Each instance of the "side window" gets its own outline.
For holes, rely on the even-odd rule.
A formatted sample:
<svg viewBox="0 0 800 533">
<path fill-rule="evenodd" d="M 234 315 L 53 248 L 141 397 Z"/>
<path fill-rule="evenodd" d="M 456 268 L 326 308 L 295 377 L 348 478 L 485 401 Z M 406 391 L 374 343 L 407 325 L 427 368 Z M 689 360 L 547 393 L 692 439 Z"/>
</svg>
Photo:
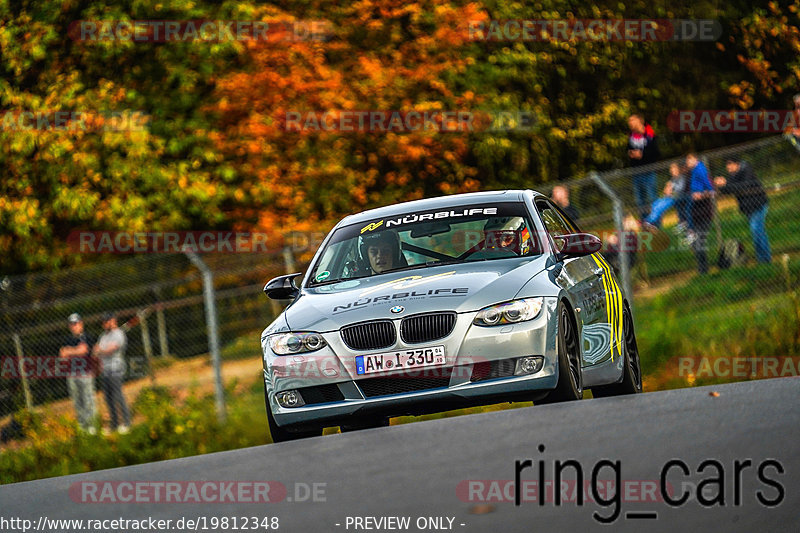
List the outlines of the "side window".
<svg viewBox="0 0 800 533">
<path fill-rule="evenodd" d="M 357 256 L 353 241 L 344 241 L 334 244 L 328 247 L 315 269 L 313 281 L 323 281 L 329 278 L 333 279 L 337 277 L 348 278 L 356 275 L 360 272 L 357 266 Z"/>
<path fill-rule="evenodd" d="M 548 203 L 544 201 L 541 201 L 536 204 L 547 231 L 551 237 L 555 237 L 573 232 L 555 209 Z"/>
<path fill-rule="evenodd" d="M 566 224 L 570 229 L 572 233 L 577 233 L 581 232 L 581 231 L 577 224 L 568 216 L 564 212 L 560 207 L 554 204 L 551 204 L 551 207 L 555 209 L 559 214 Z"/>
</svg>

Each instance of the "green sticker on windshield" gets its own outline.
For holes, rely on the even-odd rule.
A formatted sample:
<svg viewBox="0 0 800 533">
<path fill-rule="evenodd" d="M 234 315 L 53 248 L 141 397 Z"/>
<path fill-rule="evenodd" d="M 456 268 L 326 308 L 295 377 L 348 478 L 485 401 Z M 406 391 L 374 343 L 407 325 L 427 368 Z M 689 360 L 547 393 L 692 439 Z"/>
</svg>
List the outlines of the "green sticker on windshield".
<svg viewBox="0 0 800 533">
<path fill-rule="evenodd" d="M 328 271 L 324 271 L 322 272 L 316 276 L 315 281 L 320 282 L 326 280 L 329 276 L 330 278 L 330 272 Z"/>
</svg>

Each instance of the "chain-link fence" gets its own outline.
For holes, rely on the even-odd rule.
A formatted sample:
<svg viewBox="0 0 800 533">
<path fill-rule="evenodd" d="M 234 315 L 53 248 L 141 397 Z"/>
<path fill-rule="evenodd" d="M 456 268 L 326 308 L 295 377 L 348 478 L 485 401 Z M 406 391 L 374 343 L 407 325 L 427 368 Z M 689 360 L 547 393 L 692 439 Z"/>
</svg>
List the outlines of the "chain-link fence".
<svg viewBox="0 0 800 533">
<path fill-rule="evenodd" d="M 800 146 L 790 137 L 777 136 L 696 154 L 700 169 L 705 166 L 712 191 L 695 194 L 705 188 L 689 154 L 645 166 L 605 172 L 565 182 L 544 191 L 563 203 L 565 189 L 580 229 L 602 236 L 605 254 L 633 296 L 645 373 L 651 373 L 650 387 L 690 385 L 707 381 L 797 375 L 800 350 L 800 245 Z M 637 198 L 637 189 L 649 188 L 650 199 Z M 697 361 L 712 358 L 705 367 Z M 746 369 L 734 370 L 741 361 Z"/>
<path fill-rule="evenodd" d="M 208 302 L 204 300 L 202 271 L 184 254 L 152 253 L 114 259 L 90 266 L 53 272 L 4 277 L 0 282 L 0 347 L 2 375 L 0 379 L 0 421 L 6 422 L 9 414 L 19 409 L 48 405 L 68 397 L 68 379 L 83 376 L 84 366 L 65 365 L 58 353 L 73 335 L 68 328 L 68 317 L 74 313 L 79 314 L 90 343 L 96 342 L 103 329 L 104 314 L 112 313 L 126 336 L 124 380 L 156 379 L 163 362 L 194 357 L 211 352 L 207 310 Z M 204 254 L 200 258 L 212 276 L 212 303 L 218 324 L 218 344 L 225 348 L 248 336 L 255 338 L 257 347 L 257 332 L 272 320 L 279 308 L 268 303 L 262 291 L 265 281 L 293 267 L 292 255 L 279 250 L 273 253 Z M 259 355 L 255 349 L 245 355 Z M 103 373 L 96 369 L 91 374 Z"/>
<path fill-rule="evenodd" d="M 714 186 L 715 177 L 731 178 L 727 162 L 733 158 L 743 172 L 748 165 L 764 190 L 768 204 L 765 226 L 772 258 L 787 253 L 792 255 L 800 251 L 800 243 L 795 236 L 800 226 L 800 219 L 794 215 L 800 191 L 800 150 L 781 135 L 757 141 L 696 154 L 698 160 L 706 169 L 715 192 L 708 196 L 712 212 L 706 221 L 693 221 L 691 215 L 698 202 L 692 199 L 691 182 L 692 169 L 687 168 L 687 155 L 645 166 L 608 171 L 564 182 L 556 186 L 566 190 L 572 207 L 582 229 L 598 233 L 606 243 L 606 251 L 615 257 L 620 248 L 627 256 L 631 267 L 630 286 L 643 288 L 698 269 L 694 244 L 703 222 L 708 226 L 707 252 L 709 268 L 714 270 L 724 243 L 734 240 L 743 245 L 737 257 L 732 257 L 734 264 L 757 260 L 752 234 L 749 230 L 749 213 L 741 213 L 735 192 Z M 613 197 L 619 198 L 623 211 L 622 229 L 615 220 Z M 637 201 L 636 190 L 639 183 L 649 190 L 650 196 L 641 206 Z M 665 189 L 671 182 L 682 181 L 686 189 L 669 195 Z M 749 210 L 760 206 L 757 190 L 745 202 L 756 203 Z M 607 193 L 598 185 L 597 178 L 611 190 Z M 554 186 L 542 191 L 553 196 Z M 614 257 L 614 263 L 619 266 L 620 258 Z M 619 238 L 619 231 L 628 233 Z"/>
</svg>

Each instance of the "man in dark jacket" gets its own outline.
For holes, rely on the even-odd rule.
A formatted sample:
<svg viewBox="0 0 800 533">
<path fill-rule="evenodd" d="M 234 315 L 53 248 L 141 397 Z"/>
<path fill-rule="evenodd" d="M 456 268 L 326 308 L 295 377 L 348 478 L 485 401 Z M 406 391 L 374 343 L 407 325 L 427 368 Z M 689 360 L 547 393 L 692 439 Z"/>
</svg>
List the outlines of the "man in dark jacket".
<svg viewBox="0 0 800 533">
<path fill-rule="evenodd" d="M 67 377 L 67 383 L 70 396 L 73 402 L 80 427 L 91 434 L 95 433 L 94 421 L 97 413 L 95 403 L 95 377 L 96 367 L 91 353 L 93 344 L 91 337 L 85 332 L 83 320 L 78 313 L 71 313 L 68 318 L 69 327 L 71 334 L 65 341 L 59 352 L 59 357 L 72 360 L 73 364 L 74 374 Z"/>
<path fill-rule="evenodd" d="M 730 157 L 726 162 L 726 169 L 729 175 L 727 179 L 723 177 L 715 177 L 715 183 L 721 194 L 731 194 L 736 197 L 740 210 L 748 219 L 755 250 L 757 261 L 768 264 L 771 260 L 771 251 L 765 227 L 765 219 L 768 207 L 768 200 L 766 194 L 751 165 L 747 162 Z"/>
<path fill-rule="evenodd" d="M 650 125 L 645 123 L 644 118 L 638 114 L 632 114 L 628 120 L 630 131 L 628 142 L 628 156 L 633 167 L 645 166 L 656 162 L 660 156 L 653 129 Z M 650 212 L 650 207 L 656 199 L 656 175 L 654 171 L 633 174 L 633 189 L 634 197 L 639 213 L 640 219 L 644 219 Z"/>
</svg>

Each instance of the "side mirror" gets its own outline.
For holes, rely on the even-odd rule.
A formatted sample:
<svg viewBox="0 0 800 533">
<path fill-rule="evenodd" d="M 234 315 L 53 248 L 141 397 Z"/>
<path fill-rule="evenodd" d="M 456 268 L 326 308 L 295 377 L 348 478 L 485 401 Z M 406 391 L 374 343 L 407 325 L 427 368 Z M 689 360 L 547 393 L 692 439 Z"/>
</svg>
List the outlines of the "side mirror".
<svg viewBox="0 0 800 533">
<path fill-rule="evenodd" d="M 299 288 L 294 285 L 294 278 L 301 275 L 301 273 L 294 273 L 277 277 L 267 282 L 263 290 L 269 298 L 278 300 L 293 299 L 299 294 Z"/>
<path fill-rule="evenodd" d="M 558 253 L 559 259 L 563 259 L 586 256 L 598 252 L 602 247 L 602 242 L 597 236 L 586 233 L 575 233 L 573 234 L 567 234 L 559 236 L 553 238 Z"/>
</svg>

